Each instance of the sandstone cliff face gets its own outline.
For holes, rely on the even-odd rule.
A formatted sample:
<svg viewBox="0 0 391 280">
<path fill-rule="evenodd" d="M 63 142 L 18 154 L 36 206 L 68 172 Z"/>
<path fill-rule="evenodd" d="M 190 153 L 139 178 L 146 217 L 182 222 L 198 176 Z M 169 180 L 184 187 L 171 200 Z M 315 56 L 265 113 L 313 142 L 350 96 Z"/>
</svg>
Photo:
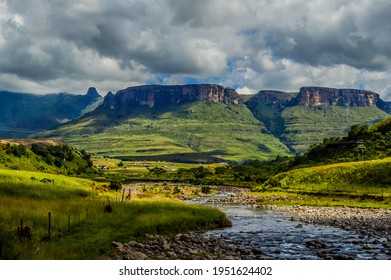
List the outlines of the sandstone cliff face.
<svg viewBox="0 0 391 280">
<path fill-rule="evenodd" d="M 334 106 L 357 107 L 367 107 L 376 106 L 380 99 L 379 94 L 369 91 L 365 90 L 351 89 L 341 89 L 318 87 L 302 87 L 299 93 L 293 101 L 291 105 L 308 106 L 312 106 L 316 107 L 323 106 Z"/>
<path fill-rule="evenodd" d="M 221 103 L 233 105 L 242 105 L 243 101 L 234 89 L 218 85 L 208 84 L 200 84 L 196 85 L 156 85 L 132 87 L 118 91 L 115 95 L 110 92 L 107 94 L 103 103 L 105 108 L 120 110 L 126 110 L 135 106 L 141 106 L 154 107 L 168 105 L 180 104 L 198 101 L 204 101 L 210 103 Z"/>
</svg>

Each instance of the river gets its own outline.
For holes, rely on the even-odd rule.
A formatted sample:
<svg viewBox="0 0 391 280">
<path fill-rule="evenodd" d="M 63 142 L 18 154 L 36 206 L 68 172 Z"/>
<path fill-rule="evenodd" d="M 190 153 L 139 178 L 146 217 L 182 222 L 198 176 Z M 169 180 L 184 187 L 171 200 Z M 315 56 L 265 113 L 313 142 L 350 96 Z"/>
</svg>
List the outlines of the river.
<svg viewBox="0 0 391 280">
<path fill-rule="evenodd" d="M 302 260 L 321 259 L 391 259 L 382 245 L 384 240 L 380 240 L 377 243 L 372 240 L 367 240 L 354 233 L 339 228 L 323 225 L 317 225 L 298 222 L 291 218 L 296 214 L 284 211 L 259 209 L 247 206 L 213 205 L 226 213 L 228 218 L 232 221 L 232 227 L 205 232 L 205 236 L 214 236 L 225 239 L 250 249 L 258 248 L 267 258 L 274 259 L 283 259 L 287 260 L 298 259 Z M 208 204 L 208 199 L 197 200 L 197 203 Z M 369 247 L 365 244 L 371 244 Z"/>
</svg>

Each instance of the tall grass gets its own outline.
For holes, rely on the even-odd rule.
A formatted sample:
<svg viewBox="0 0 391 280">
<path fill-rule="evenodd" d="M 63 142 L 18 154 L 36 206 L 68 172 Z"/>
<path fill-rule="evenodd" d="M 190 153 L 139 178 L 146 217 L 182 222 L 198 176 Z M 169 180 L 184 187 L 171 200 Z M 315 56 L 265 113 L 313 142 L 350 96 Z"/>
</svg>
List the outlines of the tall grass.
<svg viewBox="0 0 391 280">
<path fill-rule="evenodd" d="M 125 203 L 115 202 L 116 193 L 102 195 L 95 192 L 98 187 L 93 181 L 56 175 L 0 170 L 0 203 L 0 259 L 97 259 L 103 254 L 110 252 L 112 240 L 123 241 L 147 234 L 173 234 L 192 230 L 228 226 L 229 222 L 223 213 L 215 209 L 185 204 L 180 202 L 161 200 L 137 200 Z M 19 238 L 17 234 L 17 229 L 22 220 L 25 225 L 31 228 L 32 234 L 31 240 Z M 108 203 L 113 207 L 113 213 L 107 213 L 103 210 Z M 48 216 L 51 212 L 51 232 L 49 241 Z"/>
<path fill-rule="evenodd" d="M 372 206 L 376 206 L 376 201 L 380 202 L 378 206 L 385 207 L 391 202 L 391 173 L 389 172 L 391 167 L 391 158 L 385 158 L 387 159 L 358 162 L 346 163 L 340 163 L 314 167 L 302 168 L 293 170 L 279 174 L 271 178 L 262 185 L 254 189 L 255 191 L 270 192 L 280 192 L 310 195 L 314 197 L 331 197 L 335 200 L 342 197 L 351 199 L 354 198 L 363 203 L 369 200 L 374 200 Z"/>
</svg>

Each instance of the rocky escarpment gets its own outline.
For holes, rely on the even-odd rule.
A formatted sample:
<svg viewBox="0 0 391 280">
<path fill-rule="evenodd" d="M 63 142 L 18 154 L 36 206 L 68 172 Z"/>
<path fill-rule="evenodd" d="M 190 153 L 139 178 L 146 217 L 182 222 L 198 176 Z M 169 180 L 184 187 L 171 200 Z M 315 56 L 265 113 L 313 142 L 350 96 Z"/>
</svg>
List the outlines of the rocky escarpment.
<svg viewBox="0 0 391 280">
<path fill-rule="evenodd" d="M 376 106 L 381 100 L 378 94 L 374 92 L 366 90 L 352 89 L 340 89 L 321 87 L 302 87 L 300 91 L 294 100 L 293 99 L 292 105 L 307 106 L 319 107 L 322 106 L 334 106 L 357 107 L 369 107 Z"/>
<path fill-rule="evenodd" d="M 294 96 L 290 93 L 284 92 L 285 91 L 266 90 L 262 90 L 249 99 L 246 103 L 246 105 L 250 108 L 254 108 L 259 104 L 261 104 L 269 106 L 280 109 L 286 107 Z"/>
<path fill-rule="evenodd" d="M 243 104 L 243 101 L 235 90 L 231 88 L 218 85 L 208 84 L 196 84 L 192 85 L 154 85 L 130 87 L 126 89 L 118 91 L 115 95 L 110 92 L 107 94 L 103 103 L 105 108 L 119 110 L 127 110 L 130 108 L 138 106 L 155 107 L 159 107 L 167 105 L 172 105 L 198 101 L 204 101 L 210 103 L 221 103 L 233 105 L 239 105 Z"/>
</svg>

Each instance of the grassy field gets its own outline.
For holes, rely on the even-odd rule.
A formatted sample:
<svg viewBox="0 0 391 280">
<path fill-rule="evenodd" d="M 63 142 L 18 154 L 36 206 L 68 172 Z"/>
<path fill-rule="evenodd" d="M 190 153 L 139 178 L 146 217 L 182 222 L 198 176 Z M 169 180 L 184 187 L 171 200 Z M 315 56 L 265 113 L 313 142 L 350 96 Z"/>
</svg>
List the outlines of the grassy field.
<svg viewBox="0 0 391 280">
<path fill-rule="evenodd" d="M 159 180 L 163 181 L 166 180 L 172 180 L 180 169 L 192 169 L 202 167 L 207 169 L 213 171 L 218 167 L 224 167 L 228 165 L 221 163 L 211 163 L 207 164 L 193 163 L 187 163 L 163 161 L 129 161 L 112 158 L 94 156 L 93 161 L 95 166 L 104 171 L 105 175 L 109 177 L 111 173 L 113 176 L 117 175 L 122 178 L 127 179 L 144 180 L 153 179 L 151 175 L 151 170 L 156 169 L 154 168 L 160 169 L 164 172 L 164 176 L 159 176 Z"/>
<path fill-rule="evenodd" d="M 141 159 L 160 160 L 166 156 L 171 154 L 171 161 L 211 161 L 215 160 L 222 161 L 232 161 L 239 162 L 250 159 L 268 159 L 283 155 L 289 155 L 289 149 L 271 134 L 263 133 L 264 126 L 254 118 L 252 114 L 246 106 L 231 106 L 223 104 L 208 104 L 204 102 L 195 102 L 179 106 L 157 109 L 138 107 L 129 115 L 121 116 L 111 115 L 111 111 L 103 111 L 88 115 L 75 122 L 73 122 L 43 136 L 48 137 L 56 137 L 77 148 L 81 148 L 97 154 L 130 159 Z"/>
<path fill-rule="evenodd" d="M 287 172 L 281 173 L 271 178 L 261 186 L 254 188 L 254 191 L 258 191 L 262 195 L 270 196 L 273 193 L 277 195 L 288 195 L 293 199 L 281 200 L 281 204 L 287 202 L 294 204 L 310 205 L 347 206 L 374 207 L 380 207 L 389 208 L 391 205 L 391 176 L 389 171 L 391 167 L 391 157 L 386 159 L 345 163 L 339 163 L 327 165 L 295 169 Z"/>
<path fill-rule="evenodd" d="M 220 227 L 230 225 L 225 214 L 215 209 L 182 203 L 182 202 L 153 197 L 149 199 L 138 199 L 133 196 L 130 202 L 119 202 L 120 193 L 108 191 L 107 184 L 94 182 L 89 180 L 36 172 L 5 170 L 0 170 L 0 259 L 96 259 L 112 251 L 111 244 L 113 240 L 122 242 L 147 234 L 174 234 L 193 230 Z M 32 235 L 31 240 L 22 238 L 17 235 L 17 228 L 21 225 L 21 221 L 31 229 Z M 49 211 L 51 215 L 51 237 L 49 241 L 48 222 Z M 103 210 L 109 203 L 113 210 L 110 214 Z"/>
</svg>

